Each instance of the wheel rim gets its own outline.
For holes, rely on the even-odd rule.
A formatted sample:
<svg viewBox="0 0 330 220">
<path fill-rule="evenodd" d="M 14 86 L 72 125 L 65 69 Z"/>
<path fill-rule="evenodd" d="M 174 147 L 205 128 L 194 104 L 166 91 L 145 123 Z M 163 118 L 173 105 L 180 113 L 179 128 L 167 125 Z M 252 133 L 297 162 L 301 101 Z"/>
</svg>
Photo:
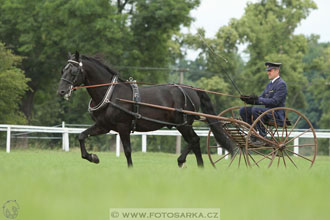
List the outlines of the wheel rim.
<svg viewBox="0 0 330 220">
<path fill-rule="evenodd" d="M 266 164 L 270 167 L 277 163 L 277 167 L 281 166 L 288 167 L 286 166 L 302 167 L 307 166 L 312 167 L 315 161 L 317 152 L 317 141 L 315 131 L 312 125 L 305 115 L 294 109 L 283 107 L 270 109 L 262 113 L 253 123 L 246 139 L 245 152 L 246 155 L 251 154 L 247 158 L 247 162 L 249 166 Z M 254 138 L 265 144 L 258 146 L 251 145 L 250 139 L 251 136 L 255 136 Z M 254 133 L 258 126 L 266 132 L 267 136 L 264 138 L 259 135 Z M 280 121 L 275 115 L 280 111 L 284 111 L 284 120 Z M 297 140 L 307 134 L 310 138 L 297 142 Z"/>
</svg>

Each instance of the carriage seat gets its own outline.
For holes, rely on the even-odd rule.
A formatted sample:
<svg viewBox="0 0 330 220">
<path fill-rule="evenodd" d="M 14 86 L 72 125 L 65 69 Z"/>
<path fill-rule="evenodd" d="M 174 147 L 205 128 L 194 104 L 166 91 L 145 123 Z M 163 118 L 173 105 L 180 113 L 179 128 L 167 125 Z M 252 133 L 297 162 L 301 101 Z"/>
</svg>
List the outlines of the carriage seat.
<svg viewBox="0 0 330 220">
<path fill-rule="evenodd" d="M 267 120 L 266 123 L 266 125 L 273 126 L 275 126 L 275 123 L 273 119 L 269 120 Z M 277 126 L 282 127 L 283 127 L 283 123 L 282 122 L 277 120 L 276 123 Z M 290 126 L 292 125 L 290 120 L 288 119 L 286 119 L 286 126 Z"/>
</svg>

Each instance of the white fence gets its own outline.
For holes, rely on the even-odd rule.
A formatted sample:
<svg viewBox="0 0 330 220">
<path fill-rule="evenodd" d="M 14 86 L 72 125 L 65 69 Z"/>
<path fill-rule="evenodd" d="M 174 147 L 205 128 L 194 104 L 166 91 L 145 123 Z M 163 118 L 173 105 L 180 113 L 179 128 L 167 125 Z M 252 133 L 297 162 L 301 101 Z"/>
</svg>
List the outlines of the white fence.
<svg viewBox="0 0 330 220">
<path fill-rule="evenodd" d="M 0 132 L 3 131 L 7 132 L 6 145 L 6 152 L 9 153 L 11 145 L 11 133 L 14 132 L 39 133 L 57 133 L 62 134 L 62 149 L 69 152 L 69 134 L 79 134 L 87 128 L 77 128 L 65 127 L 64 122 L 61 127 L 32 126 L 18 125 L 12 125 L 0 124 Z M 142 135 L 142 142 L 141 144 L 142 152 L 147 152 L 147 135 L 174 136 L 179 136 L 181 135 L 178 131 L 173 129 L 174 130 L 160 130 L 149 132 L 136 132 L 131 135 Z M 326 138 L 330 139 L 330 130 L 317 130 L 316 133 L 317 138 Z M 116 156 L 119 157 L 120 153 L 120 139 L 119 135 L 115 132 L 111 131 L 109 134 L 116 135 Z M 299 138 L 313 138 L 313 134 L 310 132 L 305 133 L 305 134 L 294 140 L 294 145 L 299 145 Z M 208 136 L 208 130 L 195 130 L 196 134 L 200 136 Z M 290 136 L 294 137 L 298 135 L 293 131 Z M 298 150 L 298 146 L 295 149 L 296 153 Z M 217 153 L 222 154 L 222 150 Z"/>
</svg>

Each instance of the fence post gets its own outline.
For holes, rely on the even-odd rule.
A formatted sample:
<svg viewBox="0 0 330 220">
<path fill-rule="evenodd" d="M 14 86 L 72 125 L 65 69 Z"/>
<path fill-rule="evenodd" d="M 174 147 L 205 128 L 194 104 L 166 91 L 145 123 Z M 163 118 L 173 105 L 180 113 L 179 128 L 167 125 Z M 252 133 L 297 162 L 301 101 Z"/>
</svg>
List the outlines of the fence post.
<svg viewBox="0 0 330 220">
<path fill-rule="evenodd" d="M 120 143 L 121 139 L 120 141 L 120 135 L 118 134 L 116 134 L 116 157 L 119 157 L 120 155 Z"/>
<path fill-rule="evenodd" d="M 10 144 L 11 140 L 11 128 L 9 125 L 7 128 L 7 135 L 6 148 L 6 152 L 9 153 L 10 153 L 10 148 L 11 142 Z"/>
<path fill-rule="evenodd" d="M 148 135 L 144 134 L 142 136 L 142 152 L 145 152 L 143 153 L 147 152 L 147 136 Z"/>
<path fill-rule="evenodd" d="M 217 153 L 218 155 L 222 155 L 223 149 L 220 147 L 219 146 L 217 143 Z"/>
<path fill-rule="evenodd" d="M 69 151 L 69 135 L 68 131 L 65 127 L 65 123 L 63 120 L 62 125 L 62 127 L 64 131 L 63 130 L 62 139 L 62 149 L 67 152 Z"/>
<path fill-rule="evenodd" d="M 296 138 L 294 141 L 294 147 L 295 145 L 294 149 L 294 153 L 299 154 L 299 146 L 298 148 L 299 142 L 299 138 Z"/>
<path fill-rule="evenodd" d="M 218 148 L 217 149 L 217 153 L 218 155 L 222 155 L 223 154 L 223 149 L 220 147 L 219 146 L 217 143 Z M 227 156 L 225 156 L 225 159 L 228 159 L 229 158 L 228 154 Z M 227 154 L 229 153 L 226 151 L 224 151 L 225 154 Z"/>
<path fill-rule="evenodd" d="M 176 135 L 176 154 L 181 154 L 181 137 L 180 133 L 177 137 Z"/>
</svg>

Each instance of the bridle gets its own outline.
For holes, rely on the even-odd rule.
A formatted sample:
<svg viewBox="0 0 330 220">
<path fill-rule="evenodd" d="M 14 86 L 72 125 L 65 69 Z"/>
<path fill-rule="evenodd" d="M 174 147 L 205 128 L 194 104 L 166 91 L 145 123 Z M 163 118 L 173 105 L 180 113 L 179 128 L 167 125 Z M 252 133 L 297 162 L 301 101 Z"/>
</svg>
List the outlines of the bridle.
<svg viewBox="0 0 330 220">
<path fill-rule="evenodd" d="M 70 66 L 68 65 L 73 65 L 77 67 L 78 67 L 78 71 L 77 73 L 73 73 L 71 74 L 75 76 L 75 79 L 72 81 L 69 80 L 62 77 L 61 76 L 61 80 L 65 81 L 66 82 L 67 82 L 72 85 L 72 88 L 74 84 L 77 80 L 78 75 L 82 73 L 83 71 L 82 66 L 83 68 L 83 65 L 81 61 L 79 62 L 75 61 L 70 59 L 70 60 L 67 61 L 68 63 L 66 67 L 64 68 L 66 69 Z"/>
<path fill-rule="evenodd" d="M 79 62 L 70 59 L 66 62 L 68 62 L 67 66 L 63 69 L 65 69 L 69 68 L 70 65 L 74 65 L 74 66 L 78 67 L 78 71 L 74 73 L 71 74 L 74 76 L 75 76 L 73 80 L 73 81 L 68 80 L 63 77 L 61 77 L 61 80 L 66 82 L 70 84 L 69 91 L 64 97 L 67 101 L 68 100 L 72 93 L 74 89 L 74 85 L 77 81 L 78 80 L 78 76 L 83 73 L 83 65 L 81 61 Z"/>
</svg>

